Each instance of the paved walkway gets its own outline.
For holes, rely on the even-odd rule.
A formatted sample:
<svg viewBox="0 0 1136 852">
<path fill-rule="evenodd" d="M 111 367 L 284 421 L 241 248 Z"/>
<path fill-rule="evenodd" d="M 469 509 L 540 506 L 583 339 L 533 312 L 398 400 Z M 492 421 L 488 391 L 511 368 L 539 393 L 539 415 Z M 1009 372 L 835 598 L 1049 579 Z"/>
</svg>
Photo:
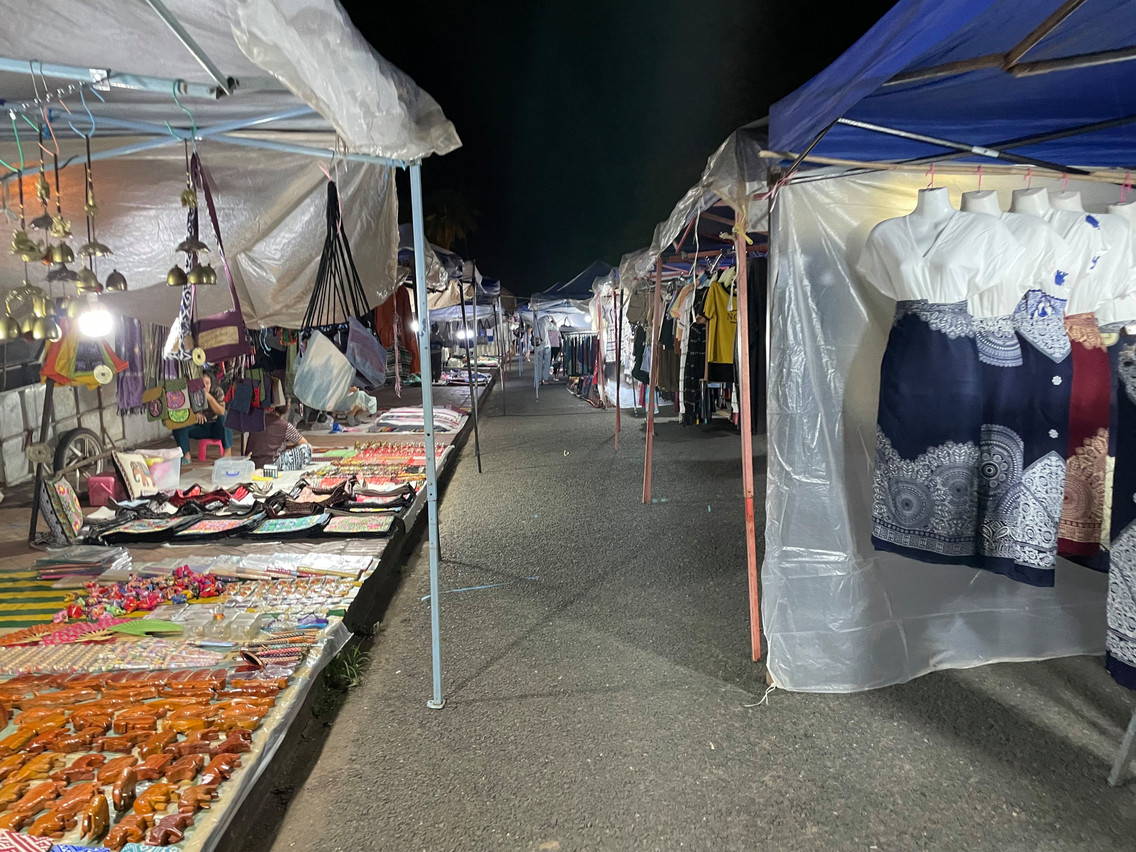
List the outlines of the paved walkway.
<svg viewBox="0 0 1136 852">
<path fill-rule="evenodd" d="M 1132 850 L 1136 834 L 1136 786 L 1110 789 L 1104 779 L 1134 698 L 1109 680 L 1097 658 L 1081 658 L 938 673 L 899 687 L 846 697 L 773 692 L 763 705 L 764 669 L 749 660 L 737 435 L 659 424 L 654 506 L 639 505 L 644 423 L 626 416 L 619 453 L 612 448 L 613 413 L 592 409 L 557 386 L 533 401 L 531 387 L 512 381 L 487 404 L 481 430 L 484 474 L 477 473 L 471 440 L 441 504 L 444 590 L 442 613 L 445 710 L 426 709 L 431 690 L 427 561 L 420 550 L 376 642 L 373 664 L 336 719 L 318 762 L 271 844 L 272 851 L 493 850 L 536 852 L 664 850 Z"/>
</svg>

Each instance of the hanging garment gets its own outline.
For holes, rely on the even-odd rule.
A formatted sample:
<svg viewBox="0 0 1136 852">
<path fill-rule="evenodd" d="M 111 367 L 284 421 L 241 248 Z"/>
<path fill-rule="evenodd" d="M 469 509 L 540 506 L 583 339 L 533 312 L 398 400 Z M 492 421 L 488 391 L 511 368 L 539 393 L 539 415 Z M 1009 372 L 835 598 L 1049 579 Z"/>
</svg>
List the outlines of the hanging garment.
<svg viewBox="0 0 1136 852">
<path fill-rule="evenodd" d="M 858 264 L 860 274 L 884 293 L 897 299 L 895 317 L 882 361 L 873 500 L 873 546 L 927 562 L 975 564 L 981 536 L 978 521 L 979 451 L 984 413 L 981 369 L 974 325 L 963 300 L 1006 279 L 1023 252 L 1006 227 L 993 217 L 954 211 L 941 218 L 919 214 L 887 220 L 874 227 Z"/>
<path fill-rule="evenodd" d="M 723 278 L 729 280 L 713 280 L 708 288 L 701 314 L 710 322 L 707 340 L 707 359 L 709 363 L 732 365 L 737 325 L 737 297 L 733 290 L 733 278 L 729 274 L 734 271 L 729 269 Z"/>
<path fill-rule="evenodd" d="M 686 359 L 683 371 L 683 389 L 682 424 L 687 425 L 697 425 L 705 422 L 703 399 L 705 387 L 704 376 L 706 366 L 707 324 L 692 321 L 687 329 L 684 350 Z M 695 315 L 700 311 L 707 289 L 694 291 L 691 309 Z"/>
<path fill-rule="evenodd" d="M 142 404 L 142 395 L 145 389 L 142 325 L 137 318 L 121 316 L 117 331 L 116 349 L 126 360 L 128 367 L 117 375 L 117 406 L 119 411 L 123 412 L 139 408 Z"/>
<path fill-rule="evenodd" d="M 1068 268 L 1068 247 L 1055 229 L 1038 217 L 1004 212 L 1000 218 L 1024 249 L 1022 262 L 1006 280 L 967 300 L 975 323 L 984 401 L 979 474 L 979 566 L 1033 585 L 1052 586 L 1056 559 L 1057 530 L 1061 512 L 1065 472 L 1064 434 L 1068 424 L 1069 346 L 1062 319 L 1064 301 L 1047 296 L 1042 290 L 1065 276 L 1061 267 Z M 1044 353 L 1031 339 L 1053 351 Z M 1060 384 L 1053 385 L 1052 376 L 1059 375 Z"/>
<path fill-rule="evenodd" d="M 1107 349 L 1093 313 L 1087 312 L 1065 317 L 1065 326 L 1071 342 L 1072 379 L 1066 456 L 1067 460 L 1063 505 L 1059 530 L 1058 553 L 1087 563 L 1099 553 L 1104 519 L 1111 393 L 1110 384 L 1111 373 Z M 1062 377 L 1054 375 L 1054 383 Z"/>
<path fill-rule="evenodd" d="M 1136 338 L 1125 335 L 1120 344 L 1117 362 L 1116 423 L 1117 427 L 1116 464 L 1111 507 L 1111 539 L 1107 609 L 1106 667 L 1117 681 L 1128 688 L 1136 689 Z"/>
</svg>

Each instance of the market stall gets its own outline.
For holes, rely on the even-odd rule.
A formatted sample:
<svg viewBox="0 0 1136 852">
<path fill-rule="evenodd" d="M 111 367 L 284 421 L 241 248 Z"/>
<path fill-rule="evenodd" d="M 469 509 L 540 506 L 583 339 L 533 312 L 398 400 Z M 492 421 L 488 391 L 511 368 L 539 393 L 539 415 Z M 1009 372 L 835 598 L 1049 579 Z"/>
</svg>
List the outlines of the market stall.
<svg viewBox="0 0 1136 852">
<path fill-rule="evenodd" d="M 770 143 L 780 164 L 771 224 L 769 467 L 763 609 L 772 681 L 791 690 L 848 691 L 894 684 L 937 669 L 1108 651 L 1115 674 L 1132 641 L 1125 626 L 1127 490 L 1125 439 L 1109 450 L 1110 406 L 1125 416 L 1124 323 L 1135 319 L 1125 296 L 1134 261 L 1125 248 L 1127 173 L 1136 157 L 1132 134 L 1131 44 L 1136 43 L 1136 7 L 1130 2 L 991 2 L 962 4 L 900 3 L 829 69 L 771 110 Z M 950 236 L 937 243 L 929 271 L 987 268 L 986 289 L 1000 277 L 981 243 L 1001 240 L 1017 286 L 1038 294 L 1006 323 L 963 286 L 962 326 L 947 334 L 940 302 L 957 302 L 958 294 L 909 292 L 883 241 L 900 226 L 919 234 L 922 221 L 974 229 L 966 256 L 949 257 Z M 947 383 L 913 348 L 902 360 L 921 371 L 916 382 L 896 372 L 900 334 L 927 326 L 952 348 L 953 379 Z M 1022 407 L 967 409 L 968 386 L 980 394 L 1006 380 L 1004 400 L 1064 398 L 1064 406 L 1041 403 L 1028 428 L 1012 425 Z M 945 439 L 961 453 L 957 464 L 927 465 L 928 454 L 943 451 L 931 423 L 980 424 L 976 436 Z M 1030 271 L 1054 229 L 1072 254 L 1035 279 Z M 1101 449 L 1080 449 L 1086 422 L 1099 422 Z M 927 484 L 949 468 L 963 485 L 954 491 Z M 1012 503 L 1033 532 L 996 519 Z M 1084 567 L 1112 547 L 1109 576 Z M 895 401 L 920 385 L 927 407 Z M 1094 374 L 1097 396 L 1071 407 L 1070 394 L 1085 394 Z M 991 354 L 988 343 L 997 336 L 1010 345 L 1003 358 Z M 945 404 L 949 417 L 919 419 Z M 929 299 L 929 311 L 902 300 Z M 1040 229 L 1041 244 L 1023 234 Z"/>
<path fill-rule="evenodd" d="M 420 161 L 458 146 L 456 134 L 432 99 L 372 50 L 335 0 L 285 4 L 272 0 L 189 2 L 98 0 L 76 7 L 8 8 L 0 46 L 0 89 L 12 120 L 1 139 L 5 201 L 16 223 L 13 250 L 0 263 L 11 284 L 0 323 L 5 337 L 25 336 L 50 342 L 42 371 L 48 387 L 36 446 L 48 447 L 54 384 L 108 385 L 137 354 L 139 405 L 170 430 L 213 419 L 239 432 L 262 433 L 273 416 L 280 449 L 269 439 L 264 463 L 222 458 L 210 469 L 208 481 L 165 483 L 182 459 L 117 446 L 99 455 L 113 470 L 107 505 L 86 516 L 66 475 L 37 449 L 35 508 L 51 541 L 69 546 L 1 579 L 73 590 L 57 611 L 0 632 L 3 784 L 0 847 L 45 850 L 58 843 L 212 849 L 249 787 L 265 769 L 318 673 L 367 619 L 366 594 L 391 573 L 383 558 L 422 514 L 428 517 L 432 589 L 434 689 L 430 707 L 442 707 L 437 589 L 437 475 L 453 451 L 434 439 L 435 414 L 428 382 L 418 417 L 387 421 L 387 432 L 316 450 L 284 429 L 282 380 L 274 376 L 263 330 L 303 331 L 304 347 L 292 392 L 305 402 L 304 372 L 317 370 L 321 330 L 343 333 L 350 380 L 378 349 L 360 320 L 392 293 L 397 281 L 397 216 L 392 169 L 409 169 L 418 315 L 427 316 Z M 166 330 L 152 375 L 144 375 L 141 323 Z M 196 372 L 207 364 L 232 374 L 227 397 Z M 136 321 L 134 336 L 110 337 L 115 313 Z M 84 37 L 59 39 L 57 20 L 68 20 Z M 417 349 L 428 352 L 428 329 L 418 329 Z M 462 416 L 438 417 L 458 431 Z"/>
</svg>

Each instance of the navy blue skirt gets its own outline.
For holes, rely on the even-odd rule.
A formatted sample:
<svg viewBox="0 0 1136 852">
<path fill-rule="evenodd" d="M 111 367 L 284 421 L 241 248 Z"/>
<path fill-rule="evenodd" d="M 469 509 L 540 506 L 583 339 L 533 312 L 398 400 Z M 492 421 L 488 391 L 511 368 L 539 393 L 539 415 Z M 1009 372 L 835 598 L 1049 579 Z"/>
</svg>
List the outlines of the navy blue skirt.
<svg viewBox="0 0 1136 852">
<path fill-rule="evenodd" d="M 973 322 L 965 303 L 933 304 L 920 300 L 899 302 L 882 363 L 873 502 L 873 544 L 875 548 L 931 563 L 975 564 L 978 539 L 978 467 L 983 409 L 981 372 Z"/>
</svg>

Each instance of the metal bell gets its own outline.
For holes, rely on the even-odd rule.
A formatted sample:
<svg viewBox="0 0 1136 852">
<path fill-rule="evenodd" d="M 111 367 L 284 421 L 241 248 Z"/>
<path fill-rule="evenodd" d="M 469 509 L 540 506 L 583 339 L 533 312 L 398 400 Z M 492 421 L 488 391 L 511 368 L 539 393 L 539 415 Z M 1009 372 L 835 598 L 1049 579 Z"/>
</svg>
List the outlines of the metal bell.
<svg viewBox="0 0 1136 852">
<path fill-rule="evenodd" d="M 188 283 L 195 286 L 205 285 L 207 281 L 206 267 L 198 265 L 188 271 L 187 278 Z"/>
<path fill-rule="evenodd" d="M 45 335 L 44 339 L 52 342 L 60 340 L 63 336 L 63 330 L 60 324 L 53 318 L 47 318 L 43 321 L 46 323 Z"/>
<path fill-rule="evenodd" d="M 87 305 L 86 300 L 77 298 L 67 299 L 66 309 L 65 314 L 67 318 L 76 319 L 85 309 Z"/>
<path fill-rule="evenodd" d="M 14 340 L 20 336 L 20 330 L 19 325 L 12 317 L 4 316 L 0 318 L 0 341 Z"/>
<path fill-rule="evenodd" d="M 124 275 L 115 268 L 107 277 L 104 288 L 108 291 L 127 291 L 127 282 Z"/>
<path fill-rule="evenodd" d="M 44 252 L 43 246 L 39 243 L 30 239 L 26 231 L 18 231 L 13 234 L 12 248 L 11 250 L 12 254 L 18 255 L 23 262 L 36 262 L 42 260 Z"/>
<path fill-rule="evenodd" d="M 39 318 L 30 313 L 19 320 L 19 331 L 21 335 L 28 336 L 32 336 L 34 326 Z"/>
<path fill-rule="evenodd" d="M 103 289 L 94 272 L 88 268 L 84 268 L 78 273 L 77 288 L 80 293 L 99 293 Z"/>
<path fill-rule="evenodd" d="M 195 190 L 188 188 L 181 193 L 181 206 L 189 208 L 196 208 L 198 203 L 198 197 Z"/>
<path fill-rule="evenodd" d="M 46 295 L 36 295 L 32 301 L 32 306 L 31 315 L 33 319 L 44 318 L 48 315 L 48 306 Z"/>
<path fill-rule="evenodd" d="M 185 286 L 187 282 L 187 277 L 186 272 L 180 267 L 176 266 L 171 268 L 167 274 L 167 285 L 173 287 L 178 287 Z"/>
<path fill-rule="evenodd" d="M 74 253 L 70 246 L 64 243 L 59 243 L 55 244 L 48 244 L 45 251 L 45 260 L 54 264 L 66 264 L 74 261 Z"/>
<path fill-rule="evenodd" d="M 207 264 L 202 267 L 202 284 L 208 286 L 217 284 L 217 275 L 215 269 L 210 265 Z"/>
</svg>

